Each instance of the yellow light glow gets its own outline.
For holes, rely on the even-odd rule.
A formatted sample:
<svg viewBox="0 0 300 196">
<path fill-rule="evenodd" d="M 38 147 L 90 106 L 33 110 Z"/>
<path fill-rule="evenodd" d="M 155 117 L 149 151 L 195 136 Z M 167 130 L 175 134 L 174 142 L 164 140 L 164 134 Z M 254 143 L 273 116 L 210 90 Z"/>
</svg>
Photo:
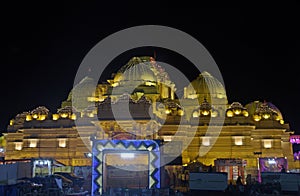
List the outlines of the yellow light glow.
<svg viewBox="0 0 300 196">
<path fill-rule="evenodd" d="M 254 115 L 253 116 L 254 121 L 260 121 L 261 120 L 261 116 L 256 114 Z"/>
<path fill-rule="evenodd" d="M 10 120 L 10 124 L 9 122 L 10 126 L 14 125 L 14 120 Z"/>
<path fill-rule="evenodd" d="M 99 102 L 101 100 L 97 97 L 89 97 L 86 99 L 90 102 Z"/>
<path fill-rule="evenodd" d="M 246 111 L 243 111 L 243 115 L 246 117 L 250 116 L 248 115 L 250 114 Z"/>
<path fill-rule="evenodd" d="M 66 118 L 70 115 L 67 113 L 62 113 L 59 115 L 63 118 Z"/>
<path fill-rule="evenodd" d="M 272 140 L 270 139 L 265 139 L 264 141 L 263 139 L 264 147 L 265 148 L 271 148 L 272 146 Z"/>
<path fill-rule="evenodd" d="M 235 145 L 243 145 L 243 136 L 235 136 L 234 139 Z"/>
<path fill-rule="evenodd" d="M 224 98 L 224 95 L 222 94 L 217 94 L 217 98 L 221 98 L 220 99 Z"/>
<path fill-rule="evenodd" d="M 269 119 L 270 118 L 270 114 L 268 113 L 264 113 L 263 115 L 262 113 L 262 117 L 265 119 Z"/>
<path fill-rule="evenodd" d="M 205 146 L 210 146 L 210 137 L 202 137 L 202 145 Z"/>
<path fill-rule="evenodd" d="M 155 83 L 147 81 L 146 83 L 145 81 L 145 85 L 148 86 L 154 86 L 155 84 Z"/>
<path fill-rule="evenodd" d="M 76 120 L 76 114 L 72 114 L 70 118 L 73 120 Z"/>
<path fill-rule="evenodd" d="M 65 148 L 67 145 L 66 141 L 68 140 L 65 138 L 59 138 L 58 141 L 58 146 L 62 148 Z"/>
<path fill-rule="evenodd" d="M 163 140 L 167 142 L 173 141 L 172 140 L 172 136 L 163 136 Z"/>
<path fill-rule="evenodd" d="M 213 111 L 211 114 L 212 117 L 217 117 L 218 116 L 218 112 L 217 111 Z"/>
<path fill-rule="evenodd" d="M 199 115 L 200 115 L 198 111 L 194 111 L 192 115 L 193 115 L 194 118 L 199 117 Z"/>
<path fill-rule="evenodd" d="M 180 108 L 177 112 L 177 113 L 179 116 L 183 116 L 184 115 L 184 111 L 181 109 Z"/>
<path fill-rule="evenodd" d="M 118 83 L 115 83 L 111 84 L 112 87 L 114 87 L 118 86 Z"/>
<path fill-rule="evenodd" d="M 26 116 L 26 121 L 31 121 L 32 120 L 32 116 L 29 114 L 27 115 Z"/>
<path fill-rule="evenodd" d="M 38 117 L 38 114 L 34 114 L 31 116 L 35 119 L 39 118 Z"/>
<path fill-rule="evenodd" d="M 59 114 L 53 114 L 52 117 L 52 119 L 56 121 L 57 120 L 59 119 Z"/>
<path fill-rule="evenodd" d="M 165 109 L 165 114 L 170 114 L 171 112 L 171 110 L 169 109 Z"/>
<path fill-rule="evenodd" d="M 238 115 L 241 114 L 241 109 L 235 109 L 233 110 L 234 114 Z"/>
<path fill-rule="evenodd" d="M 282 119 L 278 122 L 280 122 L 280 124 L 284 124 L 284 120 Z"/>
<path fill-rule="evenodd" d="M 203 110 L 202 112 L 201 110 L 201 114 L 205 116 L 209 115 L 210 113 L 211 112 L 207 110 Z"/>
<path fill-rule="evenodd" d="M 34 148 L 37 147 L 37 141 L 39 140 L 35 139 L 29 139 L 29 146 L 30 148 Z"/>
<path fill-rule="evenodd" d="M 15 142 L 15 150 L 22 150 L 23 144 L 23 142 Z"/>
<path fill-rule="evenodd" d="M 95 116 L 94 115 L 93 113 L 88 113 L 87 116 L 91 118 Z"/>
<path fill-rule="evenodd" d="M 233 117 L 234 113 L 230 110 L 229 109 L 226 113 L 227 117 Z"/>
<path fill-rule="evenodd" d="M 38 120 L 42 121 L 46 119 L 46 115 L 39 115 L 37 119 Z"/>
</svg>

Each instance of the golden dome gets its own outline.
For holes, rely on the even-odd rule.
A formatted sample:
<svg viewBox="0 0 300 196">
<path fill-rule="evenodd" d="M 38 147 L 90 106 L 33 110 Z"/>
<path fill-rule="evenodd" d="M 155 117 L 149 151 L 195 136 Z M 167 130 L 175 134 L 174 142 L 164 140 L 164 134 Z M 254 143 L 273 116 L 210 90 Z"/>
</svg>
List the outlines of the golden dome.
<svg viewBox="0 0 300 196">
<path fill-rule="evenodd" d="M 268 118 L 278 121 L 283 120 L 283 118 L 282 114 L 278 108 L 273 104 L 270 102 L 265 102 L 255 101 L 245 105 L 249 113 L 249 115 L 254 116 L 260 116 L 260 120 L 261 118 L 266 119 L 270 119 Z"/>
<path fill-rule="evenodd" d="M 226 92 L 224 87 L 223 84 L 214 77 L 209 73 L 205 71 L 204 71 L 194 80 L 193 80 L 187 88 L 187 97 L 190 98 L 194 98 L 198 97 L 199 98 L 203 97 L 208 99 L 213 98 L 218 98 L 222 99 L 223 98 L 227 99 Z"/>
<path fill-rule="evenodd" d="M 121 68 L 116 74 L 114 78 L 114 82 L 137 82 L 144 81 L 157 82 L 156 77 L 154 73 L 151 69 L 152 68 L 151 63 L 151 57 L 132 57 L 127 64 L 122 67 Z"/>
</svg>

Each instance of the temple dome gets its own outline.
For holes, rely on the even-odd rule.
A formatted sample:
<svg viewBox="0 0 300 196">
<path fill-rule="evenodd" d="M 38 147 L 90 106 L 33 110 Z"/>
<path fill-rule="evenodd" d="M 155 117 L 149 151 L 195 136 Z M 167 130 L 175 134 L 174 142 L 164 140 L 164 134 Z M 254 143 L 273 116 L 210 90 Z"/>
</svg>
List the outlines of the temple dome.
<svg viewBox="0 0 300 196">
<path fill-rule="evenodd" d="M 227 99 L 226 92 L 224 87 L 223 84 L 209 73 L 205 71 L 204 71 L 194 80 L 186 87 L 186 97 L 189 98 L 208 98 L 206 99 L 214 98 Z"/>
<path fill-rule="evenodd" d="M 145 81 L 152 82 L 156 83 L 156 82 L 168 84 L 172 84 L 172 83 L 168 74 L 163 67 L 162 67 L 157 63 L 153 57 L 147 56 L 142 56 L 140 57 L 134 57 L 129 60 L 128 63 L 121 67 L 118 72 L 114 74 L 112 83 L 116 85 L 117 86 L 118 84 L 130 81 L 140 81 L 138 82 Z"/>
<path fill-rule="evenodd" d="M 138 81 L 146 81 L 157 82 L 156 77 L 154 73 L 151 69 L 150 61 L 150 57 L 132 57 L 134 58 L 130 59 L 128 63 L 122 67 L 121 68 L 117 73 L 114 78 L 114 82 L 120 82 L 131 81 L 129 82 Z"/>
<path fill-rule="evenodd" d="M 274 103 L 264 101 L 264 102 L 259 101 L 256 101 L 249 103 L 245 105 L 245 109 L 246 107 L 250 115 L 253 115 L 261 113 L 269 113 L 273 115 L 273 119 L 278 121 L 283 120 L 283 116 L 279 109 L 273 104 Z"/>
<path fill-rule="evenodd" d="M 89 105 L 89 97 L 94 97 L 98 95 L 99 94 L 98 90 L 100 90 L 96 88 L 97 84 L 93 78 L 89 77 L 84 77 L 78 84 L 74 86 L 74 87 L 69 94 L 67 100 L 64 102 L 63 102 L 61 107 L 63 108 L 67 106 L 73 106 L 76 110 L 80 111 L 84 109 Z M 73 96 L 77 96 L 75 100 Z"/>
</svg>

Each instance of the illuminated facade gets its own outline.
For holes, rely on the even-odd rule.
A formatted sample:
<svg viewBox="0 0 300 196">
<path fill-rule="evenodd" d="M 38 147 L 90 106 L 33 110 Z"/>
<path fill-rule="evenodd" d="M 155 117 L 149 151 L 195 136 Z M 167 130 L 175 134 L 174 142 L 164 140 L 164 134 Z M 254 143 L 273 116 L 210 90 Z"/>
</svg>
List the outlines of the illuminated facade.
<svg viewBox="0 0 300 196">
<path fill-rule="evenodd" d="M 39 107 L 29 112 L 19 114 L 9 123 L 8 132 L 5 136 L 7 142 L 5 159 L 13 159 L 47 157 L 53 158 L 66 165 L 77 166 L 91 165 L 91 159 L 86 157 L 86 153 L 92 148 L 91 137 L 98 140 L 159 140 L 163 143 L 178 142 L 178 148 L 172 149 L 164 148 L 162 159 L 171 159 L 179 156 L 182 161 L 182 166 L 197 162 L 205 166 L 214 165 L 218 171 L 224 171 L 229 173 L 229 180 L 233 180 L 239 175 L 245 176 L 250 173 L 254 178 L 258 176 L 258 158 L 282 158 L 287 160 L 287 169 L 295 169 L 290 135 L 293 134 L 278 108 L 270 102 L 255 101 L 242 105 L 239 101 L 228 103 L 225 89 L 219 81 L 209 73 L 203 72 L 184 89 L 183 98 L 175 97 L 176 88 L 166 71 L 156 63 L 152 57 L 134 57 L 105 83 L 99 84 L 95 90 L 92 78 L 86 77 L 76 86 L 72 90 L 56 113 L 50 113 L 46 107 Z M 76 103 L 72 103 L 72 96 L 74 92 L 82 92 Z M 203 154 L 199 153 L 200 148 L 209 150 Z M 220 134 L 212 134 L 220 128 Z M 126 106 L 130 113 L 130 119 L 126 111 Z M 118 113 L 118 121 L 114 118 Z M 78 134 L 79 126 L 82 131 Z"/>
</svg>

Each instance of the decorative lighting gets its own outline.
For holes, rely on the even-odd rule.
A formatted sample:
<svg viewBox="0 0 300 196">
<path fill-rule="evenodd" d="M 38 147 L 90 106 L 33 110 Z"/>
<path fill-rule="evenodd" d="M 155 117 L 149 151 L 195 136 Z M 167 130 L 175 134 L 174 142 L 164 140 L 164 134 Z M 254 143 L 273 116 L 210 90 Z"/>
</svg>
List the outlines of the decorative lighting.
<svg viewBox="0 0 300 196">
<path fill-rule="evenodd" d="M 206 110 L 202 110 L 201 113 L 202 115 L 207 116 L 210 114 L 210 111 Z"/>
<path fill-rule="evenodd" d="M 210 146 L 210 137 L 202 137 L 202 145 L 205 146 Z"/>
<path fill-rule="evenodd" d="M 26 121 L 31 121 L 32 120 L 32 116 L 29 114 L 27 115 L 26 116 Z"/>
<path fill-rule="evenodd" d="M 206 100 L 206 97 L 202 103 L 201 103 L 200 107 L 200 111 L 201 115 L 206 116 L 210 115 L 211 112 L 210 112 L 212 108 L 210 103 Z"/>
<path fill-rule="evenodd" d="M 52 117 L 52 119 L 56 121 L 57 120 L 59 119 L 59 114 L 53 114 Z"/>
<path fill-rule="evenodd" d="M 177 113 L 179 116 L 183 116 L 184 115 L 184 111 L 181 109 L 180 108 L 177 112 Z"/>
<path fill-rule="evenodd" d="M 168 142 L 172 141 L 172 136 L 163 136 L 163 140 Z"/>
<path fill-rule="evenodd" d="M 234 136 L 234 141 L 235 145 L 239 145 L 237 146 L 243 145 L 243 138 L 245 137 L 241 136 Z"/>
<path fill-rule="evenodd" d="M 70 118 L 70 119 L 75 120 L 76 120 L 77 117 L 76 114 L 73 113 Z"/>
<path fill-rule="evenodd" d="M 269 119 L 271 115 L 268 113 L 263 113 L 262 116 L 264 119 Z"/>
<path fill-rule="evenodd" d="M 253 117 L 254 121 L 258 121 L 257 122 L 261 120 L 261 116 L 258 114 L 254 114 Z"/>
<path fill-rule="evenodd" d="M 121 153 L 121 156 L 120 154 L 121 158 L 126 159 L 131 159 L 135 157 L 134 153 Z"/>
<path fill-rule="evenodd" d="M 34 148 L 38 146 L 37 145 L 38 139 L 29 139 L 29 146 L 30 148 Z"/>
<path fill-rule="evenodd" d="M 95 115 L 91 112 L 86 114 L 88 115 L 87 116 L 91 118 L 95 117 L 93 116 Z"/>
<path fill-rule="evenodd" d="M 214 109 L 211 113 L 211 117 L 217 117 L 218 116 L 218 112 L 215 110 Z"/>
<path fill-rule="evenodd" d="M 171 109 L 165 109 L 165 114 L 170 114 L 171 113 Z"/>
<path fill-rule="evenodd" d="M 248 111 L 245 110 L 242 112 L 245 117 L 248 117 L 249 115 Z"/>
<path fill-rule="evenodd" d="M 242 111 L 240 110 L 242 109 L 233 109 L 233 113 L 236 115 L 240 115 Z"/>
<path fill-rule="evenodd" d="M 265 148 L 272 148 L 272 140 L 270 139 L 265 139 L 264 141 L 263 139 L 264 147 Z"/>
<path fill-rule="evenodd" d="M 38 117 L 38 113 L 37 115 L 36 113 L 31 116 L 35 119 L 39 118 Z"/>
<path fill-rule="evenodd" d="M 196 118 L 200 116 L 199 112 L 198 111 L 194 111 L 192 115 L 193 115 L 194 118 Z"/>
<path fill-rule="evenodd" d="M 62 113 L 59 115 L 63 118 L 66 118 L 70 115 L 67 113 Z"/>
<path fill-rule="evenodd" d="M 239 116 L 240 115 L 244 115 L 246 118 L 248 115 L 248 113 L 246 108 L 244 107 L 243 106 L 241 103 L 237 102 L 233 102 L 230 106 L 226 113 L 227 117 L 233 117 L 235 115 Z"/>
<path fill-rule="evenodd" d="M 59 138 L 58 141 L 58 146 L 62 148 L 65 148 L 67 145 L 67 139 L 65 138 Z"/>
<path fill-rule="evenodd" d="M 47 116 L 43 114 L 40 114 L 37 119 L 37 120 L 41 121 L 45 120 Z"/>
<path fill-rule="evenodd" d="M 233 111 L 229 110 L 226 112 L 227 117 L 233 117 L 234 114 Z"/>
<path fill-rule="evenodd" d="M 15 150 L 22 150 L 23 146 L 23 142 L 15 142 Z"/>
</svg>

